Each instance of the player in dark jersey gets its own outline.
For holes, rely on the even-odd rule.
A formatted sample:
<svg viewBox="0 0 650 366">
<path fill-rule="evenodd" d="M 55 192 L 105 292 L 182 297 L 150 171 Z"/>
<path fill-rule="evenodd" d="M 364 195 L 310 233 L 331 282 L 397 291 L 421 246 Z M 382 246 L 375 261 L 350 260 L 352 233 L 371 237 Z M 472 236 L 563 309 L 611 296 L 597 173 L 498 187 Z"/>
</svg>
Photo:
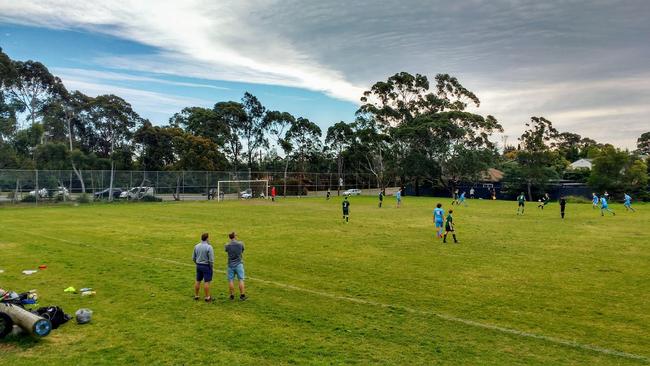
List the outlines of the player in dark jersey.
<svg viewBox="0 0 650 366">
<path fill-rule="evenodd" d="M 443 243 L 446 243 L 446 239 L 448 235 L 451 231 L 454 242 L 454 243 L 458 243 L 455 233 L 452 212 L 453 214 L 453 210 L 449 210 L 448 214 L 446 218 L 445 227 L 445 233 L 443 239 Z"/>
<path fill-rule="evenodd" d="M 382 206 L 384 194 L 384 192 L 380 190 L 378 197 L 379 201 L 378 206 L 380 209 Z"/>
<path fill-rule="evenodd" d="M 550 199 L 550 197 L 548 193 L 545 193 L 543 197 L 539 200 L 539 203 L 537 207 L 542 209 L 543 210 L 545 206 L 549 203 Z"/>
<path fill-rule="evenodd" d="M 517 211 L 517 215 L 523 215 L 524 213 L 526 199 L 523 191 L 517 198 L 518 206 Z"/>
<path fill-rule="evenodd" d="M 348 201 L 348 197 L 346 196 L 342 202 L 343 218 L 347 224 L 348 221 L 349 223 L 349 210 L 350 202 Z"/>
<path fill-rule="evenodd" d="M 560 208 L 561 218 L 564 219 L 565 215 L 566 200 L 565 197 L 561 197 L 559 202 L 560 206 Z"/>
</svg>

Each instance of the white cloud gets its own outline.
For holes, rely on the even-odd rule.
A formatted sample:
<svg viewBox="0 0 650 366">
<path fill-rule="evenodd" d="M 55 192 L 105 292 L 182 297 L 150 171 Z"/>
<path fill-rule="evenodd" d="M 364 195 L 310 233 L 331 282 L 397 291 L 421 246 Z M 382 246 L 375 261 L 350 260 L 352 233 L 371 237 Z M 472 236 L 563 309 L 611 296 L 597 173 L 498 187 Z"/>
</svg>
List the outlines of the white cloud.
<svg viewBox="0 0 650 366">
<path fill-rule="evenodd" d="M 66 0 L 0 0 L 0 21 L 53 28 L 78 29 L 112 35 L 154 47 L 158 51 L 144 55 L 111 55 L 95 61 L 103 66 L 132 71 L 295 87 L 324 92 L 333 97 L 357 103 L 361 93 L 373 83 L 399 71 L 417 72 L 432 76 L 439 72 L 452 74 L 482 99 L 481 113 L 493 114 L 501 121 L 510 136 L 517 136 L 530 116 L 548 116 L 562 130 L 570 130 L 602 141 L 633 147 L 639 131 L 650 130 L 646 107 L 650 98 L 650 74 L 648 69 L 650 28 L 650 2 L 643 0 L 549 4 L 537 1 L 489 1 L 385 0 L 380 5 L 366 1 L 333 0 L 316 2 L 297 0 L 259 0 L 113 1 L 89 2 Z M 94 75 L 103 81 L 132 77 L 125 73 Z M 81 76 L 79 71 L 67 70 L 68 76 Z"/>
<path fill-rule="evenodd" d="M 86 69 L 59 67 L 55 67 L 51 69 L 54 74 L 62 78 L 79 78 L 79 77 L 96 80 L 119 81 L 131 81 L 155 83 L 177 86 L 196 88 L 204 88 L 220 90 L 231 90 L 228 88 L 208 84 L 172 81 L 160 78 L 150 77 L 117 72 Z"/>
</svg>

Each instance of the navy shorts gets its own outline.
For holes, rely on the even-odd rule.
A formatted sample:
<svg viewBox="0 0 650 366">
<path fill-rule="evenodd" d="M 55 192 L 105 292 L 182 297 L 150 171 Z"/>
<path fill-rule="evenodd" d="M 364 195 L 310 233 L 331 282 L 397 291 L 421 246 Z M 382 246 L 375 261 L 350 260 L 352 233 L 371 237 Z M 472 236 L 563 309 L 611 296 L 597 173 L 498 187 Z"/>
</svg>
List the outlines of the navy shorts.
<svg viewBox="0 0 650 366">
<path fill-rule="evenodd" d="M 213 272 L 212 267 L 206 264 L 197 264 L 196 267 L 196 281 L 212 282 L 211 281 L 213 276 Z"/>
</svg>

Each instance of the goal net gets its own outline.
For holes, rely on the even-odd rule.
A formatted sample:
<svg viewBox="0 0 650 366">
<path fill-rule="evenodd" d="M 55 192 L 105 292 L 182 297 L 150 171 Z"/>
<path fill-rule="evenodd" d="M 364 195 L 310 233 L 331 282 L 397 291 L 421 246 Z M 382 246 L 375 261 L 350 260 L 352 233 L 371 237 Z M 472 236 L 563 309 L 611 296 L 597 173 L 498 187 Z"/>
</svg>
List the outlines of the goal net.
<svg viewBox="0 0 650 366">
<path fill-rule="evenodd" d="M 218 201 L 229 199 L 254 199 L 267 198 L 269 195 L 269 187 L 268 180 L 228 180 L 226 181 L 218 181 L 217 192 L 216 192 Z"/>
</svg>

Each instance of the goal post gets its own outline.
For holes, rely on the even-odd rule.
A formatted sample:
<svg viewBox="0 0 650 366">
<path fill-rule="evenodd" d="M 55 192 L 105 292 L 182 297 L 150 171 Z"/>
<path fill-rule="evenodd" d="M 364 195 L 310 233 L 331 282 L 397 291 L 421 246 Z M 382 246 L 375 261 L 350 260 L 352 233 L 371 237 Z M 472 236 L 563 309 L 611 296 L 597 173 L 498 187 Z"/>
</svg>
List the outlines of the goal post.
<svg viewBox="0 0 650 366">
<path fill-rule="evenodd" d="M 227 199 L 255 199 L 262 198 L 267 199 L 269 195 L 269 184 L 268 180 L 219 180 L 217 186 L 217 200 L 220 201 Z"/>
</svg>

